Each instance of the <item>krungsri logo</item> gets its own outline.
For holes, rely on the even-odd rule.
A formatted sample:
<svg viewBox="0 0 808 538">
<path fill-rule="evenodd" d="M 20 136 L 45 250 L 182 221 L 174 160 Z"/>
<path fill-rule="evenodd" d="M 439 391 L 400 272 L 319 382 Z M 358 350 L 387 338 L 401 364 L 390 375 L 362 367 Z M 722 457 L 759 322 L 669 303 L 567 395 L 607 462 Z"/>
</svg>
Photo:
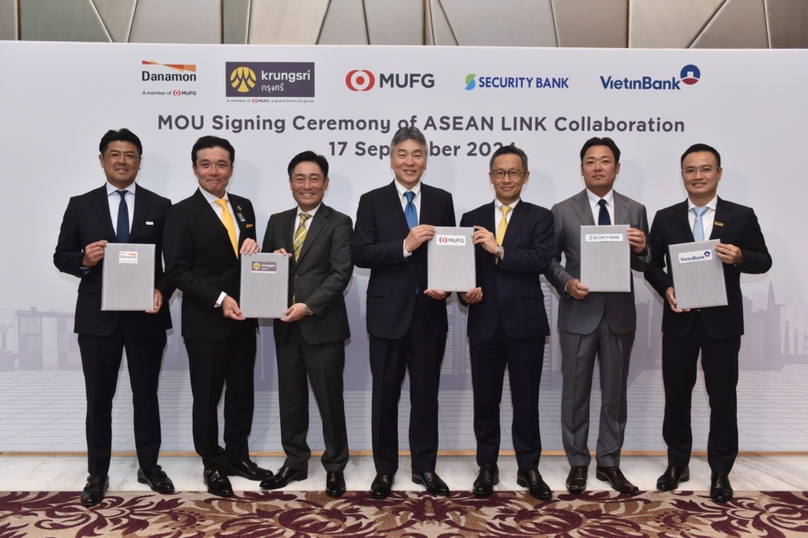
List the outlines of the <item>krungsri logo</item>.
<svg viewBox="0 0 808 538">
<path fill-rule="evenodd" d="M 249 92 L 251 89 L 255 87 L 256 81 L 256 76 L 254 71 L 248 67 L 240 66 L 233 70 L 230 75 L 230 85 L 237 91 L 241 93 Z"/>
</svg>

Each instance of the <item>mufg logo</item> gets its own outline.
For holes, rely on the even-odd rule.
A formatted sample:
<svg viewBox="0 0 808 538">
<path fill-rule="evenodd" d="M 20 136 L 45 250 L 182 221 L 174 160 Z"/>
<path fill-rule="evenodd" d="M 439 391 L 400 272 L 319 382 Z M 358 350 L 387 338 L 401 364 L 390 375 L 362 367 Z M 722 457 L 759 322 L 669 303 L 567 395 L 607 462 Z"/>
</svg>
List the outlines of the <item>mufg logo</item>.
<svg viewBox="0 0 808 538">
<path fill-rule="evenodd" d="M 694 65 L 690 64 L 683 67 L 680 72 L 679 77 L 672 77 L 663 79 L 655 78 L 651 76 L 643 76 L 639 78 L 632 79 L 628 78 L 619 78 L 600 76 L 600 81 L 604 90 L 681 90 L 681 83 L 689 86 L 696 84 L 699 80 L 701 75 L 698 67 Z"/>
</svg>

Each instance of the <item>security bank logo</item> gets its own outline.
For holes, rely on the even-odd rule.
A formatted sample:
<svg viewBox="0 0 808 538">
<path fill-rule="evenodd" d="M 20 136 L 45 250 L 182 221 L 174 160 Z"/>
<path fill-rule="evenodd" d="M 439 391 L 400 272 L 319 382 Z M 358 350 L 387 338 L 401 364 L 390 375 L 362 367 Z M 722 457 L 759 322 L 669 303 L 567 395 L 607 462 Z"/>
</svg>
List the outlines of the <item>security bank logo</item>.
<svg viewBox="0 0 808 538">
<path fill-rule="evenodd" d="M 346 75 L 345 82 L 348 88 L 353 91 L 367 91 L 375 87 L 376 79 L 373 73 L 367 70 L 352 70 Z"/>
<path fill-rule="evenodd" d="M 238 93 L 246 93 L 255 87 L 256 81 L 256 76 L 254 71 L 248 67 L 240 66 L 233 70 L 230 75 L 230 84 Z"/>
<path fill-rule="evenodd" d="M 470 91 L 476 88 L 483 89 L 519 89 L 523 88 L 548 89 L 554 88 L 561 89 L 569 89 L 569 77 L 547 77 L 541 76 L 537 77 L 515 76 L 478 76 L 473 73 L 469 73 L 465 78 L 465 90 Z"/>
<path fill-rule="evenodd" d="M 700 71 L 698 67 L 694 65 L 690 64 L 682 68 L 680 75 L 683 83 L 687 85 L 691 85 L 695 84 L 699 81 L 700 77 Z"/>
<path fill-rule="evenodd" d="M 226 62 L 225 68 L 226 78 L 226 96 L 252 100 L 252 98 L 281 98 L 304 97 L 314 98 L 315 92 L 315 64 L 311 62 Z"/>
<path fill-rule="evenodd" d="M 682 90 L 681 83 L 691 86 L 697 83 L 701 76 L 699 68 L 693 64 L 688 64 L 681 69 L 678 78 L 674 76 L 662 79 L 651 76 L 642 76 L 638 78 L 615 78 L 612 76 L 600 76 L 600 81 L 603 89 L 608 90 Z"/>
</svg>

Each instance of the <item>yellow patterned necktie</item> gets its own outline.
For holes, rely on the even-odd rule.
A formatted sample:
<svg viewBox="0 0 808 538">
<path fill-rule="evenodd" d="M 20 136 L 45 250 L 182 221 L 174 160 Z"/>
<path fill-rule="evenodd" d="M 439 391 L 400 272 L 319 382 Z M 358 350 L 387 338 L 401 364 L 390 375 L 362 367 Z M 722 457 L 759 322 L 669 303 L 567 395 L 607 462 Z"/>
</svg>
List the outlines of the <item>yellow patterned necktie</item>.
<svg viewBox="0 0 808 538">
<path fill-rule="evenodd" d="M 228 208 L 226 199 L 218 199 L 214 202 L 222 208 L 221 220 L 227 231 L 236 257 L 238 258 L 238 250 L 237 239 L 234 221 Z"/>
<path fill-rule="evenodd" d="M 507 218 L 508 212 L 512 209 L 508 206 L 503 205 L 501 208 L 502 214 L 502 218 L 497 230 L 496 237 L 497 244 L 501 246 L 503 244 L 504 238 L 508 224 Z"/>
<path fill-rule="evenodd" d="M 307 231 L 305 223 L 312 216 L 306 213 L 299 213 L 300 220 L 300 224 L 296 230 L 293 244 L 294 250 L 294 256 L 296 262 L 299 257 L 301 250 L 302 245 L 306 237 Z"/>
</svg>

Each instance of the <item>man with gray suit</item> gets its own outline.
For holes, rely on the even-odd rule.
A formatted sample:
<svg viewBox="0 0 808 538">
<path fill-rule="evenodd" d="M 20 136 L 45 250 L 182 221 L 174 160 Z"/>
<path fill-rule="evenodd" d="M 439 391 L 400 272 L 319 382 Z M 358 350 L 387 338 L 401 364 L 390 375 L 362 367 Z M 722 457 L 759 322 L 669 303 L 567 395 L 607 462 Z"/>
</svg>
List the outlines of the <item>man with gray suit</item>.
<svg viewBox="0 0 808 538">
<path fill-rule="evenodd" d="M 636 314 L 633 290 L 625 293 L 594 293 L 579 279 L 581 258 L 580 227 L 584 225 L 629 224 L 628 237 L 631 250 L 631 269 L 644 272 L 650 262 L 650 254 L 646 245 L 647 225 L 646 207 L 612 190 L 619 168 L 620 151 L 612 139 L 595 137 L 586 141 L 580 152 L 582 174 L 586 187 L 583 191 L 555 205 L 552 210 L 555 220 L 555 237 L 554 258 L 546 277 L 559 293 L 558 327 L 560 334 L 563 379 L 562 394 L 562 440 L 571 469 L 565 485 L 571 494 L 585 491 L 589 465 L 591 458 L 588 445 L 591 385 L 595 360 L 599 359 L 602 400 L 596 458 L 598 479 L 609 482 L 614 490 L 627 494 L 636 494 L 639 489 L 625 478 L 619 467 L 627 415 L 626 385 L 631 351 L 636 327 Z M 562 266 L 562 253 L 566 259 Z"/>
<path fill-rule="evenodd" d="M 278 370 L 281 441 L 287 457 L 279 472 L 260 483 L 263 489 L 280 489 L 295 481 L 306 479 L 311 451 L 306 441 L 309 423 L 308 386 L 310 381 L 322 418 L 325 449 L 321 461 L 327 472 L 326 493 L 332 497 L 340 497 L 346 489 L 343 473 L 349 458 L 349 454 L 343 396 L 343 374 L 345 359 L 345 341 L 351 336 L 343 293 L 350 281 L 353 271 L 351 255 L 352 219 L 321 202 L 329 185 L 327 158 L 310 151 L 305 151 L 295 156 L 288 165 L 289 182 L 297 207 L 270 216 L 262 251 L 287 254 L 291 257 L 288 293 L 290 306 L 285 312 L 286 317 L 274 321 L 274 332 Z"/>
</svg>

